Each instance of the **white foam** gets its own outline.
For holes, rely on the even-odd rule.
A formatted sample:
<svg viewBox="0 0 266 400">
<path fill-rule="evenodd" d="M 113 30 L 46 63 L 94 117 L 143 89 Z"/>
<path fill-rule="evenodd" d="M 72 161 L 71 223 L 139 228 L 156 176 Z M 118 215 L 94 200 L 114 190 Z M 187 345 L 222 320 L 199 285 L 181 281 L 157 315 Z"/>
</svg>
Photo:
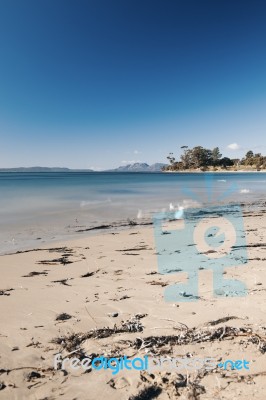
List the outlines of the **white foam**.
<svg viewBox="0 0 266 400">
<path fill-rule="evenodd" d="M 143 217 L 142 210 L 138 210 L 137 217 L 137 219 L 141 219 Z"/>
<path fill-rule="evenodd" d="M 107 200 L 103 200 L 99 201 L 100 200 L 85 201 L 81 201 L 80 206 L 82 208 L 88 206 L 95 206 L 103 204 L 110 203 L 111 201 L 111 200 L 109 197 Z"/>
<path fill-rule="evenodd" d="M 172 211 L 176 208 L 174 206 L 171 202 L 169 205 L 169 210 Z"/>
</svg>

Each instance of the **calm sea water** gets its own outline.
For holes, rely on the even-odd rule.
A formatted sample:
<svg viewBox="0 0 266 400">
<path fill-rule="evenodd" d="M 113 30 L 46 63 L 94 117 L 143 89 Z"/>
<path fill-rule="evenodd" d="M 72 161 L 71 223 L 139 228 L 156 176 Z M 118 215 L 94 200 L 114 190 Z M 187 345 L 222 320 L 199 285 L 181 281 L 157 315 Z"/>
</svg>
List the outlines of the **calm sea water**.
<svg viewBox="0 0 266 400">
<path fill-rule="evenodd" d="M 120 221 L 128 218 L 132 219 L 149 217 L 154 211 L 192 204 L 196 202 L 200 204 L 210 201 L 215 202 L 222 200 L 227 202 L 236 200 L 243 202 L 264 199 L 266 191 L 266 173 L 236 173 L 194 174 L 184 173 L 180 174 L 152 173 L 109 173 L 63 172 L 61 173 L 0 173 L 0 250 L 13 249 L 21 247 L 30 242 L 47 240 L 60 238 L 72 234 L 79 228 L 91 227 L 106 222 Z"/>
</svg>

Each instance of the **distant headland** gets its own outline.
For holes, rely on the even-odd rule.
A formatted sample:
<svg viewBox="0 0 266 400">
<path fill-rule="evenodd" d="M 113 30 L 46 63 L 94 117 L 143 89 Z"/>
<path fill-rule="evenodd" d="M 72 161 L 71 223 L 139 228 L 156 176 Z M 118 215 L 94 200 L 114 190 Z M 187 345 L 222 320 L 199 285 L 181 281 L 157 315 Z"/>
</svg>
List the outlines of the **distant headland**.
<svg viewBox="0 0 266 400">
<path fill-rule="evenodd" d="M 197 146 L 191 149 L 186 146 L 182 146 L 183 153 L 178 161 L 171 152 L 167 158 L 169 162 L 169 164 L 161 169 L 166 172 L 208 172 L 206 171 L 215 172 L 223 171 L 234 172 L 253 172 L 266 171 L 266 157 L 259 153 L 254 154 L 252 150 L 248 151 L 245 156 L 241 159 L 236 158 L 232 159 L 228 157 L 223 157 L 218 147 L 216 147 L 212 150 L 204 148 L 201 146 Z"/>
<path fill-rule="evenodd" d="M 89 172 L 95 172 L 91 169 L 72 169 L 61 167 L 41 167 L 37 166 L 35 167 L 27 167 L 7 168 L 0 168 L 0 172 L 80 172 L 84 171 Z"/>
<path fill-rule="evenodd" d="M 133 163 L 113 169 L 111 169 L 100 171 L 95 171 L 92 169 L 73 169 L 62 167 L 42 167 L 38 166 L 32 167 L 28 167 L 6 168 L 0 168 L 0 172 L 17 172 L 15 173 L 24 172 L 31 172 L 35 173 L 48 172 L 96 172 L 94 173 L 101 172 L 161 172 L 162 168 L 167 167 L 167 164 L 161 163 L 157 163 L 150 165 L 146 163 Z"/>
</svg>

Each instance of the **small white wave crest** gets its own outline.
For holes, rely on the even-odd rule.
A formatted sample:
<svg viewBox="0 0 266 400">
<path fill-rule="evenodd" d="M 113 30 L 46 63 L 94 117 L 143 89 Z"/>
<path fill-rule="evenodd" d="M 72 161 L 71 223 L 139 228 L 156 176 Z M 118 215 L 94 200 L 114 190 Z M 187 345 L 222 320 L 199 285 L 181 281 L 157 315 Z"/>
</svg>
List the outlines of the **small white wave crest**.
<svg viewBox="0 0 266 400">
<path fill-rule="evenodd" d="M 111 199 L 109 198 L 105 200 L 96 200 L 86 201 L 82 201 L 80 202 L 80 206 L 81 208 L 85 207 L 94 206 L 103 205 L 111 202 Z"/>
</svg>

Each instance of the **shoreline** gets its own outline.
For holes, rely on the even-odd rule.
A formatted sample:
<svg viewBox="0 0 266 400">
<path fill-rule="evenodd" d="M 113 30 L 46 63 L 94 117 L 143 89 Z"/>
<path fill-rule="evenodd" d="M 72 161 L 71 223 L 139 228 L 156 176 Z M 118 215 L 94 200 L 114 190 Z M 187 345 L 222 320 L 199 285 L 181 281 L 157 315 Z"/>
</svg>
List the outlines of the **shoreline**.
<svg viewBox="0 0 266 400">
<path fill-rule="evenodd" d="M 67 242 L 72 240 L 76 240 L 91 236 L 101 234 L 113 232 L 114 234 L 123 230 L 137 228 L 141 229 L 153 225 L 152 216 L 160 211 L 157 211 L 150 211 L 148 216 L 140 218 L 142 220 L 128 218 L 114 221 L 102 222 L 98 225 L 85 226 L 73 226 L 71 231 L 66 231 L 63 229 L 55 233 L 50 233 L 47 231 L 47 236 L 39 237 L 34 239 L 29 236 L 21 241 L 8 246 L 3 246 L 0 250 L 0 257 L 6 255 L 15 254 L 19 252 L 33 249 L 37 247 L 41 248 L 44 246 L 49 246 L 63 241 Z M 255 207 L 259 208 L 264 206 L 264 199 L 262 199 L 241 201 L 240 204 L 244 209 Z M 223 204 L 214 203 L 210 204 L 208 203 L 204 204 L 195 205 L 191 208 L 203 208 L 222 205 Z M 232 205 L 238 203 L 239 205 L 239 201 L 232 200 L 226 203 Z"/>
<path fill-rule="evenodd" d="M 202 174 L 207 173 L 215 173 L 215 174 L 219 173 L 223 174 L 224 173 L 263 173 L 261 174 L 266 173 L 266 169 L 264 170 L 257 171 L 253 170 L 236 170 L 238 171 L 230 170 L 223 170 L 213 171 L 205 170 L 207 171 L 195 170 L 173 171 L 161 171 L 164 173 L 189 173 L 193 174 L 202 173 Z"/>
</svg>

